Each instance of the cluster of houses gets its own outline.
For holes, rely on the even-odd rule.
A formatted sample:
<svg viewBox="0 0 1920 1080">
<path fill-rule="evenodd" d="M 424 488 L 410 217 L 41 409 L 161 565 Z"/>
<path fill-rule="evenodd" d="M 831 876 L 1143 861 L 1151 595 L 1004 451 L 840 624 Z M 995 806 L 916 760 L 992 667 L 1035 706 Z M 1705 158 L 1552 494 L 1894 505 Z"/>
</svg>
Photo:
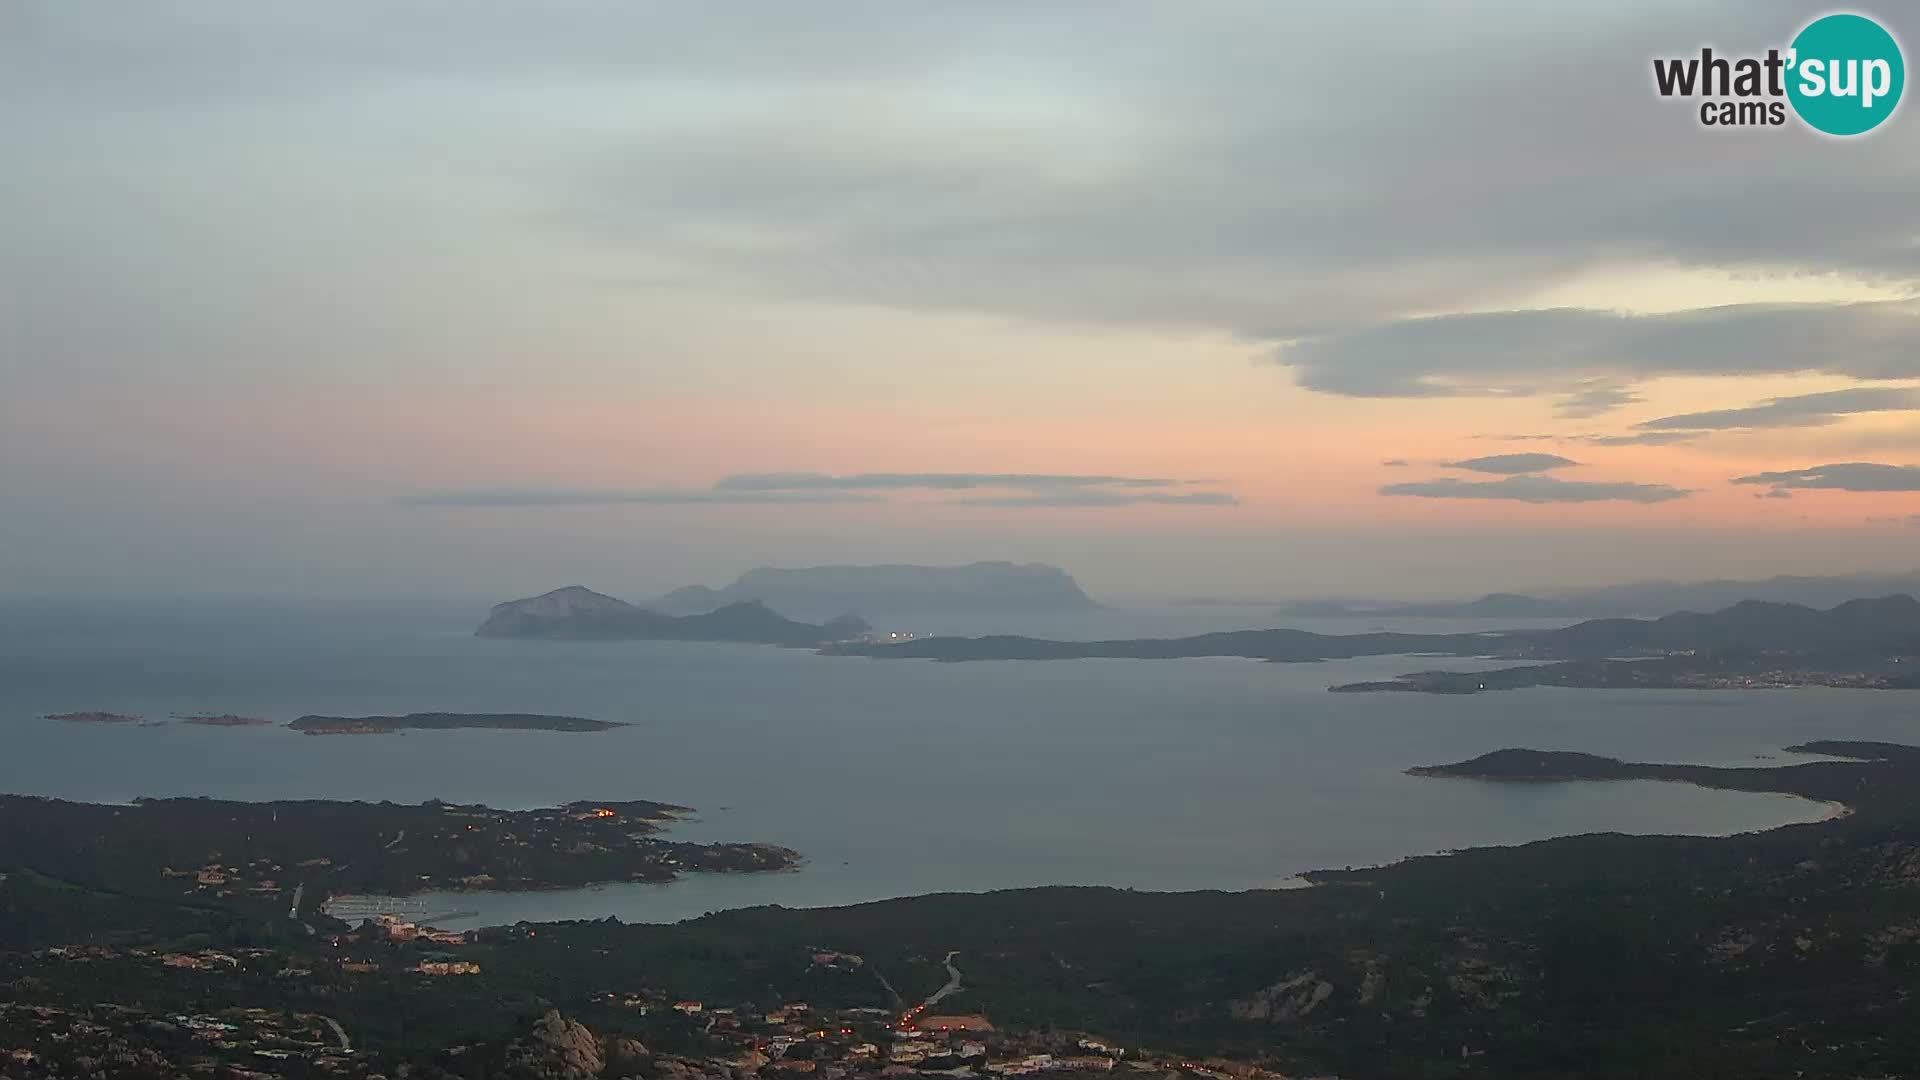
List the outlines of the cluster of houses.
<svg viewBox="0 0 1920 1080">
<path fill-rule="evenodd" d="M 380 939 L 401 943 L 418 941 L 447 946 L 458 946 L 471 943 L 474 938 L 473 932 L 444 930 L 407 921 L 396 915 L 383 913 L 374 915 L 363 922 L 360 928 L 347 936 L 345 940 Z"/>
<path fill-rule="evenodd" d="M 998 1031 L 986 1016 L 975 1013 L 933 1014 L 916 1007 L 903 1013 L 875 1008 L 816 1010 L 805 1002 L 792 1002 L 764 1012 L 683 999 L 658 1006 L 646 993 L 606 994 L 603 1001 L 643 1013 L 660 1006 L 699 1022 L 724 1056 L 716 1059 L 737 1070 L 774 1074 L 817 1074 L 823 1078 L 860 1074 L 899 1078 L 937 1072 L 955 1075 L 1021 1076 L 1063 1072 L 1110 1072 L 1128 1060 L 1123 1050 L 1097 1039 L 1019 1036 Z M 820 952 L 813 957 L 817 966 L 858 967 L 863 961 L 853 954 Z M 1177 1071 L 1177 1063 L 1141 1061 L 1137 1067 Z"/>
<path fill-rule="evenodd" d="M 199 867 L 190 869 L 163 868 L 162 873 L 169 878 L 185 879 L 191 882 L 190 892 L 226 899 L 244 896 L 258 898 L 271 897 L 286 890 L 276 877 L 284 871 L 279 864 L 267 859 L 255 859 L 244 866 L 224 865 L 215 857 Z"/>
</svg>

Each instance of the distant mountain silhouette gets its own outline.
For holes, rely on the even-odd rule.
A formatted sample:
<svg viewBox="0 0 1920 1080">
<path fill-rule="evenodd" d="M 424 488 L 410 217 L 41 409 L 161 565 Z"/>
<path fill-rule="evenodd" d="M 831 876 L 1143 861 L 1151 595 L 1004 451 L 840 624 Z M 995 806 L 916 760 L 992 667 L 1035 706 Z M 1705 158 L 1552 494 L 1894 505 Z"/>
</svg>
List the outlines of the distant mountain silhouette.
<svg viewBox="0 0 1920 1080">
<path fill-rule="evenodd" d="M 1856 597 L 1920 594 L 1920 572 L 1826 576 L 1781 576 L 1760 580 L 1652 581 L 1521 594 L 1500 591 L 1476 599 L 1402 602 L 1323 599 L 1293 602 L 1279 607 L 1281 616 L 1311 617 L 1590 618 L 1606 616 L 1646 617 L 1679 610 L 1715 611 L 1748 599 L 1826 609 Z"/>
<path fill-rule="evenodd" d="M 536 596 L 497 604 L 475 634 L 481 637 L 592 640 L 636 639 L 749 642 L 797 647 L 814 646 L 853 637 L 871 628 L 856 615 L 843 615 L 821 626 L 789 619 L 756 600 L 731 603 L 702 614 L 678 617 L 642 608 L 576 584 Z"/>
<path fill-rule="evenodd" d="M 1492 593 L 1470 601 L 1448 601 L 1416 602 L 1370 606 L 1350 605 L 1336 601 L 1302 601 L 1280 607 L 1281 616 L 1370 618 L 1379 617 L 1490 618 L 1545 618 L 1566 617 L 1578 614 L 1578 609 L 1565 601 L 1511 593 Z"/>
<path fill-rule="evenodd" d="M 813 618 L 850 610 L 876 615 L 994 612 L 1013 613 L 1082 611 L 1099 607 L 1064 570 L 1052 565 L 979 562 L 960 566 L 857 565 L 780 568 L 762 567 L 747 572 L 721 589 L 696 584 L 671 591 L 654 603 L 660 611 L 676 614 L 697 614 L 745 600 L 759 600 L 794 616 Z"/>
<path fill-rule="evenodd" d="M 1772 652 L 1834 658 L 1851 654 L 1920 655 L 1920 603 L 1908 594 L 1853 600 L 1824 611 L 1799 605 L 1746 600 L 1712 613 L 1681 612 L 1649 620 L 1616 618 L 1593 620 L 1558 629 L 1439 634 L 1385 633 L 1329 635 L 1289 629 L 1231 631 L 1180 638 L 1074 642 L 1011 636 L 971 638 L 925 638 L 901 644 L 853 643 L 829 647 L 835 653 L 889 658 L 924 658 L 944 660 L 1111 658 L 1161 658 L 1235 656 L 1282 661 L 1308 661 L 1409 653 L 1499 656 L 1565 660 L 1692 651 L 1722 653 Z"/>
</svg>

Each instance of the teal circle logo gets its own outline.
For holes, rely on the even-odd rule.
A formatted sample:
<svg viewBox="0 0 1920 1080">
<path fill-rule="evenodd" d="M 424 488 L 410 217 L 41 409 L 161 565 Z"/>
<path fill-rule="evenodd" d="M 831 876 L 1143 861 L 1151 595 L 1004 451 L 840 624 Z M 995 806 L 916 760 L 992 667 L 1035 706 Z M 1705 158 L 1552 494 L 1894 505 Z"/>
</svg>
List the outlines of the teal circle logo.
<svg viewBox="0 0 1920 1080">
<path fill-rule="evenodd" d="M 1851 12 L 1826 15 L 1805 26 L 1791 42 L 1787 94 L 1796 113 L 1808 126 L 1831 136 L 1851 136 L 1867 133 L 1885 121 L 1897 108 L 1904 86 L 1904 62 L 1898 41 L 1875 20 Z"/>
</svg>

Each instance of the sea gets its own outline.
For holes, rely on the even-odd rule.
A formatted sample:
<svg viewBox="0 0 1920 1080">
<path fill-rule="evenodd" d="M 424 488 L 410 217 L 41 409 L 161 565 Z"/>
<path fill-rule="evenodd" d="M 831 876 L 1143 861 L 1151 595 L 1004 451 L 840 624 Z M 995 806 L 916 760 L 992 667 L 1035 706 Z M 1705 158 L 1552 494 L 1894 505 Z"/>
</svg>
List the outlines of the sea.
<svg viewBox="0 0 1920 1080">
<path fill-rule="evenodd" d="M 764 646 L 665 642 L 573 643 L 475 639 L 485 603 L 244 600 L 60 600 L 0 601 L 0 791 L 115 803 L 145 796 L 459 801 L 522 809 L 584 799 L 656 799 L 696 809 L 668 835 L 694 841 L 766 841 L 797 849 L 806 861 L 790 873 L 690 875 L 674 883 L 515 893 L 430 894 L 419 899 L 449 927 L 577 918 L 669 922 L 742 906 L 835 906 L 917 894 L 1069 884 L 1152 890 L 1233 890 L 1294 887 L 1305 870 L 1384 864 L 1407 856 L 1591 832 L 1723 835 L 1821 819 L 1835 808 L 1782 795 L 1724 792 L 1662 782 L 1504 784 L 1409 777 L 1404 770 L 1513 746 L 1580 751 L 1651 761 L 1738 765 L 1790 763 L 1784 746 L 1820 737 L 1920 741 L 1920 695 L 1847 690 L 1675 691 L 1532 689 L 1467 696 L 1327 693 L 1328 685 L 1426 669 L 1487 666 L 1474 658 L 1388 657 L 1298 665 L 1222 659 L 946 663 L 845 658 Z M 1101 639 L 1284 624 L 1328 632 L 1493 629 L 1463 620 L 1287 619 L 1259 606 L 1141 604 L 1079 615 L 927 618 L 885 628 L 942 633 L 1014 632 Z M 395 714 L 416 711 L 533 712 L 586 716 L 632 725 L 600 733 L 457 731 L 308 737 L 283 728 L 300 714 Z M 270 727 L 206 728 L 169 719 L 191 713 L 234 713 L 270 719 Z M 82 709 L 141 714 L 143 726 L 64 723 L 42 717 Z"/>
</svg>

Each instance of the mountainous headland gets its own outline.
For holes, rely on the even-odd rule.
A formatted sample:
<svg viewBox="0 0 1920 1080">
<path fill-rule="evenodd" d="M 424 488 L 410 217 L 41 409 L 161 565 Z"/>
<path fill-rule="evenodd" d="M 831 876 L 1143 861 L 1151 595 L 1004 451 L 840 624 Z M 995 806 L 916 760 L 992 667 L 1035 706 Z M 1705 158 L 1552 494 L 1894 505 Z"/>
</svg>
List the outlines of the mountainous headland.
<svg viewBox="0 0 1920 1080">
<path fill-rule="evenodd" d="M 575 584 L 536 596 L 497 604 L 475 633 L 478 637 L 583 640 L 660 640 L 737 642 L 809 647 L 852 638 L 871 629 L 864 619 L 850 613 L 817 625 L 789 619 L 757 600 L 736 602 L 698 615 L 675 616 L 637 606 Z"/>
<path fill-rule="evenodd" d="M 950 566 L 896 565 L 850 565 L 785 568 L 763 567 L 748 571 L 723 588 L 692 585 L 671 591 L 653 605 L 661 611 L 677 614 L 698 614 L 743 601 L 760 601 L 779 611 L 808 619 L 856 610 L 868 616 L 953 613 L 1021 613 L 1089 611 L 1099 607 L 1063 568 L 1041 563 L 1019 564 L 1001 561 Z"/>
</svg>

